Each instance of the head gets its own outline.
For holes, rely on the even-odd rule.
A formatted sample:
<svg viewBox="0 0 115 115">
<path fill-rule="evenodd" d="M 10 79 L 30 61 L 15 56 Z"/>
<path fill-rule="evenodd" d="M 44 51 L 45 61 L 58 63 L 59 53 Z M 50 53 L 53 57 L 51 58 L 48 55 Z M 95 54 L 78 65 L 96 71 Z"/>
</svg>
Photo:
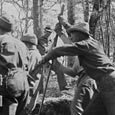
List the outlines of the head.
<svg viewBox="0 0 115 115">
<path fill-rule="evenodd" d="M 52 30 L 50 26 L 48 25 L 47 25 L 44 30 L 44 34 L 46 35 L 44 35 L 47 39 L 49 37 L 52 32 Z"/>
<path fill-rule="evenodd" d="M 0 16 L 0 35 L 2 35 L 8 32 L 11 32 L 12 30 L 12 24 L 8 17 L 6 16 Z"/>
<path fill-rule="evenodd" d="M 70 27 L 67 31 L 70 37 L 70 40 L 73 42 L 78 42 L 89 38 L 89 27 L 88 23 L 84 22 L 81 22 L 77 23 L 77 24 Z"/>
<path fill-rule="evenodd" d="M 27 33 L 26 34 L 22 36 L 21 41 L 23 41 L 26 45 L 28 48 L 36 47 L 38 43 L 38 42 L 37 38 L 35 34 L 31 34 Z"/>
</svg>

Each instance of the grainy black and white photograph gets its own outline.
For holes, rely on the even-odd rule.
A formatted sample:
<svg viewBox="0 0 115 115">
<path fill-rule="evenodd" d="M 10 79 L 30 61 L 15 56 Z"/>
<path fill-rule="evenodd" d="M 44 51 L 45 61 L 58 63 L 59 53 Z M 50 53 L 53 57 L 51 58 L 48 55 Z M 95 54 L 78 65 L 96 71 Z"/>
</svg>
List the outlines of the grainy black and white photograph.
<svg viewBox="0 0 115 115">
<path fill-rule="evenodd" d="M 0 115 L 115 115 L 115 0 L 0 0 Z"/>
</svg>

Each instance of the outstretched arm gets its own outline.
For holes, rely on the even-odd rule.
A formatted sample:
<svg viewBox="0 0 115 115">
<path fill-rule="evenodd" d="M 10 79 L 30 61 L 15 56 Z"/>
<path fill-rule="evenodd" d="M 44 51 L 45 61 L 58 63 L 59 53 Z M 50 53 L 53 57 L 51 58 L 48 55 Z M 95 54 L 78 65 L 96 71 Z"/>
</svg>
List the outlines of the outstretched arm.
<svg viewBox="0 0 115 115">
<path fill-rule="evenodd" d="M 82 71 L 84 70 L 82 66 L 81 67 L 79 61 L 78 57 L 75 57 L 75 61 L 73 65 L 73 67 L 66 67 L 57 60 L 54 60 L 53 66 L 58 66 L 56 67 L 63 71 L 63 73 L 64 73 L 72 77 L 76 77 L 76 75 L 77 75 Z"/>
</svg>

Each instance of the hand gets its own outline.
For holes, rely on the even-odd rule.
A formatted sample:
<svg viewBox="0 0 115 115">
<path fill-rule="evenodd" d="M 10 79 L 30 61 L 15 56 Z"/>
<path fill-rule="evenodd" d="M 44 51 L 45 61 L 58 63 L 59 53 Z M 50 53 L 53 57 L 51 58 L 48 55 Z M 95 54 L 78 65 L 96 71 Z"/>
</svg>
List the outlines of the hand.
<svg viewBox="0 0 115 115">
<path fill-rule="evenodd" d="M 39 61 L 39 65 L 40 65 L 44 64 L 50 60 L 49 57 L 49 55 L 47 54 L 41 57 L 43 58 Z"/>
<path fill-rule="evenodd" d="M 63 15 L 59 15 L 58 17 L 59 23 L 63 24 L 62 25 L 66 23 L 64 22 L 68 22 L 67 21 L 64 17 Z"/>
<path fill-rule="evenodd" d="M 62 25 L 59 23 L 58 22 L 55 26 L 55 32 L 60 36 L 61 35 L 63 30 L 62 29 Z"/>
<path fill-rule="evenodd" d="M 59 70 L 61 63 L 56 59 L 53 60 L 52 69 L 57 69 L 58 68 Z"/>
<path fill-rule="evenodd" d="M 46 63 L 46 61 L 45 56 L 43 57 L 42 58 L 39 62 L 38 64 L 41 65 Z"/>
<path fill-rule="evenodd" d="M 71 23 L 70 25 L 66 19 L 65 19 L 63 15 L 59 15 L 58 18 L 60 24 L 63 25 L 66 30 L 71 27 Z"/>
</svg>

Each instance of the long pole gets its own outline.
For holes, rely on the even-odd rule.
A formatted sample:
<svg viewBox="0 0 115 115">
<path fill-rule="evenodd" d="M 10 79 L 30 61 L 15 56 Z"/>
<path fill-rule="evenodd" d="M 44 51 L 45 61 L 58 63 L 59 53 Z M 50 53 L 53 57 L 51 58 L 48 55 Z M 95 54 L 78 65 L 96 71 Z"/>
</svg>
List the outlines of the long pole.
<svg viewBox="0 0 115 115">
<path fill-rule="evenodd" d="M 45 87 L 43 94 L 42 102 L 41 103 L 38 115 L 40 115 L 42 108 L 45 96 L 48 84 L 50 75 L 53 62 L 52 63 L 49 68 L 48 74 Z"/>
</svg>

